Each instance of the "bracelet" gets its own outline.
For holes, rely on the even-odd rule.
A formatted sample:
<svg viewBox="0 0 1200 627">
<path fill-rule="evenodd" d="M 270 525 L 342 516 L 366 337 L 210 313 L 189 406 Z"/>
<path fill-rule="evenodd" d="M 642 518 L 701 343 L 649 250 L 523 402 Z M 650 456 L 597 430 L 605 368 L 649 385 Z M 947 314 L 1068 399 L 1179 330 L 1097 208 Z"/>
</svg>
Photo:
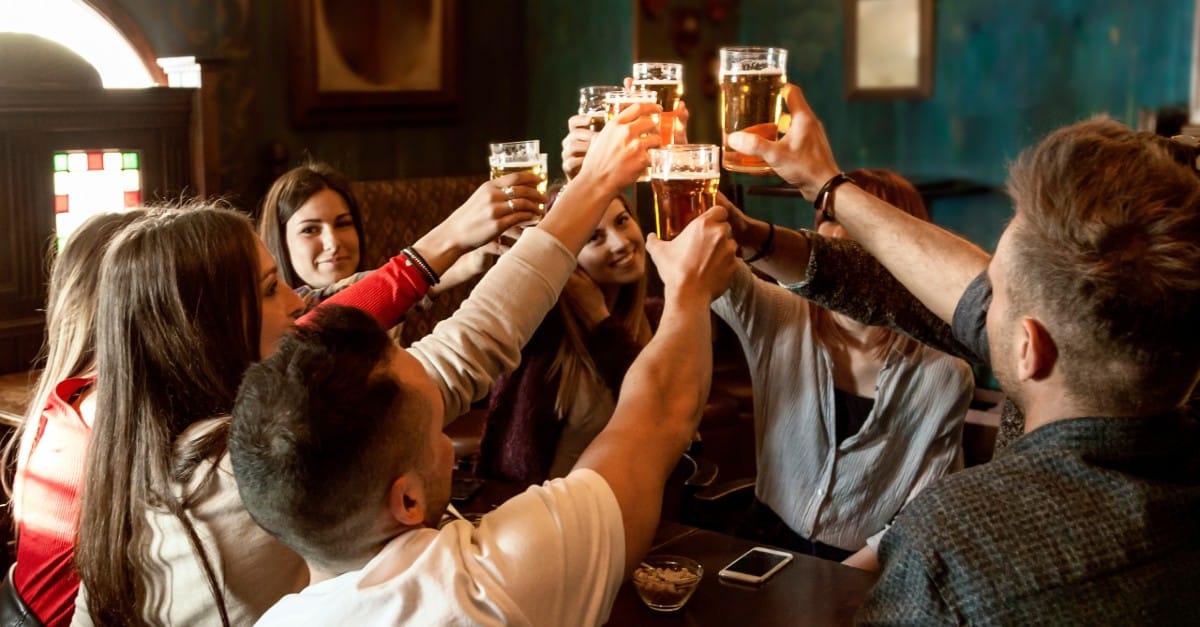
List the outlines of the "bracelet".
<svg viewBox="0 0 1200 627">
<path fill-rule="evenodd" d="M 761 246 L 751 258 L 745 260 L 748 264 L 770 256 L 774 251 L 774 245 L 773 240 L 775 232 L 775 227 L 773 223 L 768 222 L 769 230 L 768 235 Z"/>
<path fill-rule="evenodd" d="M 412 246 L 404 248 L 401 252 L 413 266 L 417 268 L 430 287 L 436 285 L 440 282 L 440 278 L 428 263 Z"/>
<path fill-rule="evenodd" d="M 823 214 L 825 220 L 835 221 L 834 210 L 833 193 L 838 186 L 844 183 L 858 184 L 853 179 L 844 172 L 839 172 L 828 180 L 821 188 L 813 202 L 815 210 Z"/>
</svg>

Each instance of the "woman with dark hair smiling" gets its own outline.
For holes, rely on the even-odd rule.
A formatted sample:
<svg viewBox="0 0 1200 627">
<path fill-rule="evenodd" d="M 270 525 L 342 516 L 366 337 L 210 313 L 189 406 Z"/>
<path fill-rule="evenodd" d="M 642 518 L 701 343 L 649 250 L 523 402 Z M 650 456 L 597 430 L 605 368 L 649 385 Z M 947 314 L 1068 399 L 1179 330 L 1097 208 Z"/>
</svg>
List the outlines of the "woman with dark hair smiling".
<svg viewBox="0 0 1200 627">
<path fill-rule="evenodd" d="M 312 307 L 367 275 L 373 269 L 367 267 L 362 253 L 365 246 L 362 212 L 346 178 L 327 163 L 313 162 L 289 170 L 275 181 L 265 196 L 258 225 L 258 234 L 279 265 L 280 278 Z M 440 282 L 429 289 L 432 297 L 477 275 L 485 269 L 485 254 L 499 254 L 497 245 L 489 244 L 468 252 L 440 277 Z M 490 204 L 494 185 L 485 182 L 461 207 L 481 211 Z"/>
</svg>

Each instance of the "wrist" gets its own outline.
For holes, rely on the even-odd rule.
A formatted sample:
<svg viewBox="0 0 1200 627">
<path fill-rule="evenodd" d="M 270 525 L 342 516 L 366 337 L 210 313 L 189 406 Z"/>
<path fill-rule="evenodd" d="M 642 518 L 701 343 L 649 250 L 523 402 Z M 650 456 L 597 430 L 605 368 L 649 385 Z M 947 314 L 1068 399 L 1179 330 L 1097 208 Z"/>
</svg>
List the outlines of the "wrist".
<svg viewBox="0 0 1200 627">
<path fill-rule="evenodd" d="M 413 244 L 412 248 L 424 258 L 434 272 L 440 275 L 444 274 L 462 254 L 463 249 L 459 243 L 439 225 Z"/>
<path fill-rule="evenodd" d="M 835 168 L 830 170 L 825 170 L 816 174 L 811 178 L 797 186 L 806 200 L 812 203 L 824 185 L 830 180 L 842 171 Z"/>
</svg>

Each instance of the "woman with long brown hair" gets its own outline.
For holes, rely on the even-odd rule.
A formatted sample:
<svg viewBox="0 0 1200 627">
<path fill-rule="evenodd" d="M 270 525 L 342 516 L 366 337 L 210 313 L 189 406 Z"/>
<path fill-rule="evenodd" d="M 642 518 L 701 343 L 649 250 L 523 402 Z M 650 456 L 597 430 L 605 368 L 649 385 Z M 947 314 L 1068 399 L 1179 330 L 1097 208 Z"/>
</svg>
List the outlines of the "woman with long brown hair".
<svg viewBox="0 0 1200 627">
<path fill-rule="evenodd" d="M 101 377 L 91 440 L 88 447 L 77 561 L 83 584 L 75 621 L 102 624 L 240 624 L 252 622 L 284 594 L 300 589 L 308 579 L 303 561 L 256 526 L 241 505 L 226 454 L 228 414 L 243 372 L 251 363 L 272 352 L 277 340 L 291 329 L 306 304 L 278 278 L 276 264 L 243 214 L 219 206 L 157 211 L 128 227 L 111 245 L 102 265 L 97 321 L 97 369 Z M 383 324 L 393 325 L 462 253 L 537 213 L 536 176 L 523 174 L 494 183 L 489 204 L 458 211 L 391 262 L 327 301 L 366 309 Z"/>
<path fill-rule="evenodd" d="M 743 347 L 752 375 L 757 460 L 756 501 L 735 531 L 745 537 L 867 569 L 874 569 L 874 545 L 906 502 L 931 481 L 961 466 L 961 426 L 974 386 L 967 364 L 885 329 L 867 326 L 798 298 L 782 286 L 756 278 L 745 263 L 736 273 L 730 289 L 713 303 L 713 311 L 731 326 Z M 909 182 L 889 171 L 857 169 L 849 175 L 861 188 L 925 220 L 930 219 L 919 194 Z M 750 218 L 730 206 L 732 231 L 748 260 L 770 271 L 775 227 Z M 817 215 L 816 230 L 825 237 L 845 237 L 844 231 L 830 216 Z"/>
<path fill-rule="evenodd" d="M 481 475 L 532 484 L 568 474 L 581 453 L 608 422 L 626 369 L 650 338 L 651 330 L 645 312 L 646 279 L 644 238 L 624 196 L 617 196 L 611 201 L 604 217 L 578 256 L 578 265 L 557 303 L 522 352 L 521 365 L 511 374 L 500 378 L 489 399 L 489 412 L 483 436 L 478 471 Z"/>
<path fill-rule="evenodd" d="M 121 230 L 145 214 L 141 209 L 101 214 L 89 218 L 68 239 L 52 264 L 46 310 L 45 363 L 23 421 L 4 449 L 5 466 L 16 460 L 16 472 L 11 491 L 14 522 L 17 536 L 16 559 L 9 582 L 41 623 L 54 627 L 70 624 L 79 583 L 73 560 L 79 509 L 78 493 L 83 482 L 84 464 L 82 459 L 95 413 L 94 333 L 101 261 L 108 245 Z"/>
</svg>

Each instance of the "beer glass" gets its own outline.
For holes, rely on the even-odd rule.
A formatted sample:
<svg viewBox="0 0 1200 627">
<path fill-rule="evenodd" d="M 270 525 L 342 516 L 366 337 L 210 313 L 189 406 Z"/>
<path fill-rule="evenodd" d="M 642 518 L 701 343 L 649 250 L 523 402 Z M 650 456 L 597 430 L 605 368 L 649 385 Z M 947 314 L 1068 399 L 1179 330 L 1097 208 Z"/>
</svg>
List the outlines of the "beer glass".
<svg viewBox="0 0 1200 627">
<path fill-rule="evenodd" d="M 527 140 L 525 141 L 494 143 L 490 143 L 490 151 L 489 164 L 491 171 L 491 180 L 515 172 L 530 171 L 540 175 L 543 169 L 540 163 L 540 142 L 536 140 Z"/>
<path fill-rule="evenodd" d="M 632 89 L 623 89 L 607 92 L 605 96 L 606 114 L 606 119 L 611 120 L 615 118 L 618 113 L 632 104 L 641 102 L 658 103 L 657 95 L 654 91 L 642 89 L 634 88 Z"/>
<path fill-rule="evenodd" d="M 607 93 L 605 99 L 607 110 L 607 119 L 612 120 L 621 111 L 632 104 L 642 102 L 657 103 L 657 95 L 654 91 L 634 88 L 629 90 L 624 89 Z M 649 171 L 640 177 L 636 181 L 641 182 L 649 181 Z M 656 122 L 661 122 L 657 114 L 651 118 Z"/>
<path fill-rule="evenodd" d="M 709 144 L 676 144 L 649 151 L 651 162 L 651 183 L 655 204 L 656 232 L 661 240 L 672 240 L 690 222 L 710 207 L 715 205 L 720 173 L 720 147 Z"/>
<path fill-rule="evenodd" d="M 778 139 L 778 124 L 782 102 L 781 93 L 786 81 L 786 65 L 787 51 L 781 48 L 761 47 L 726 47 L 719 50 L 720 106 L 723 144 L 724 148 L 723 167 L 731 171 L 762 175 L 773 173 L 771 169 L 762 159 L 739 153 L 729 148 L 727 138 L 729 134 L 738 131 L 750 132 L 772 141 Z"/>
<path fill-rule="evenodd" d="M 588 114 L 590 118 L 588 128 L 595 133 L 601 131 L 606 123 L 607 109 L 605 101 L 605 95 L 610 92 L 622 91 L 622 86 L 588 86 L 580 89 L 580 102 L 578 114 Z"/>
<path fill-rule="evenodd" d="M 663 145 L 673 144 L 676 119 L 674 110 L 683 93 L 683 67 L 681 63 L 641 62 L 633 64 L 632 78 L 634 87 L 654 91 L 657 96 L 657 101 L 663 109 L 660 120 L 660 131 Z"/>
</svg>

